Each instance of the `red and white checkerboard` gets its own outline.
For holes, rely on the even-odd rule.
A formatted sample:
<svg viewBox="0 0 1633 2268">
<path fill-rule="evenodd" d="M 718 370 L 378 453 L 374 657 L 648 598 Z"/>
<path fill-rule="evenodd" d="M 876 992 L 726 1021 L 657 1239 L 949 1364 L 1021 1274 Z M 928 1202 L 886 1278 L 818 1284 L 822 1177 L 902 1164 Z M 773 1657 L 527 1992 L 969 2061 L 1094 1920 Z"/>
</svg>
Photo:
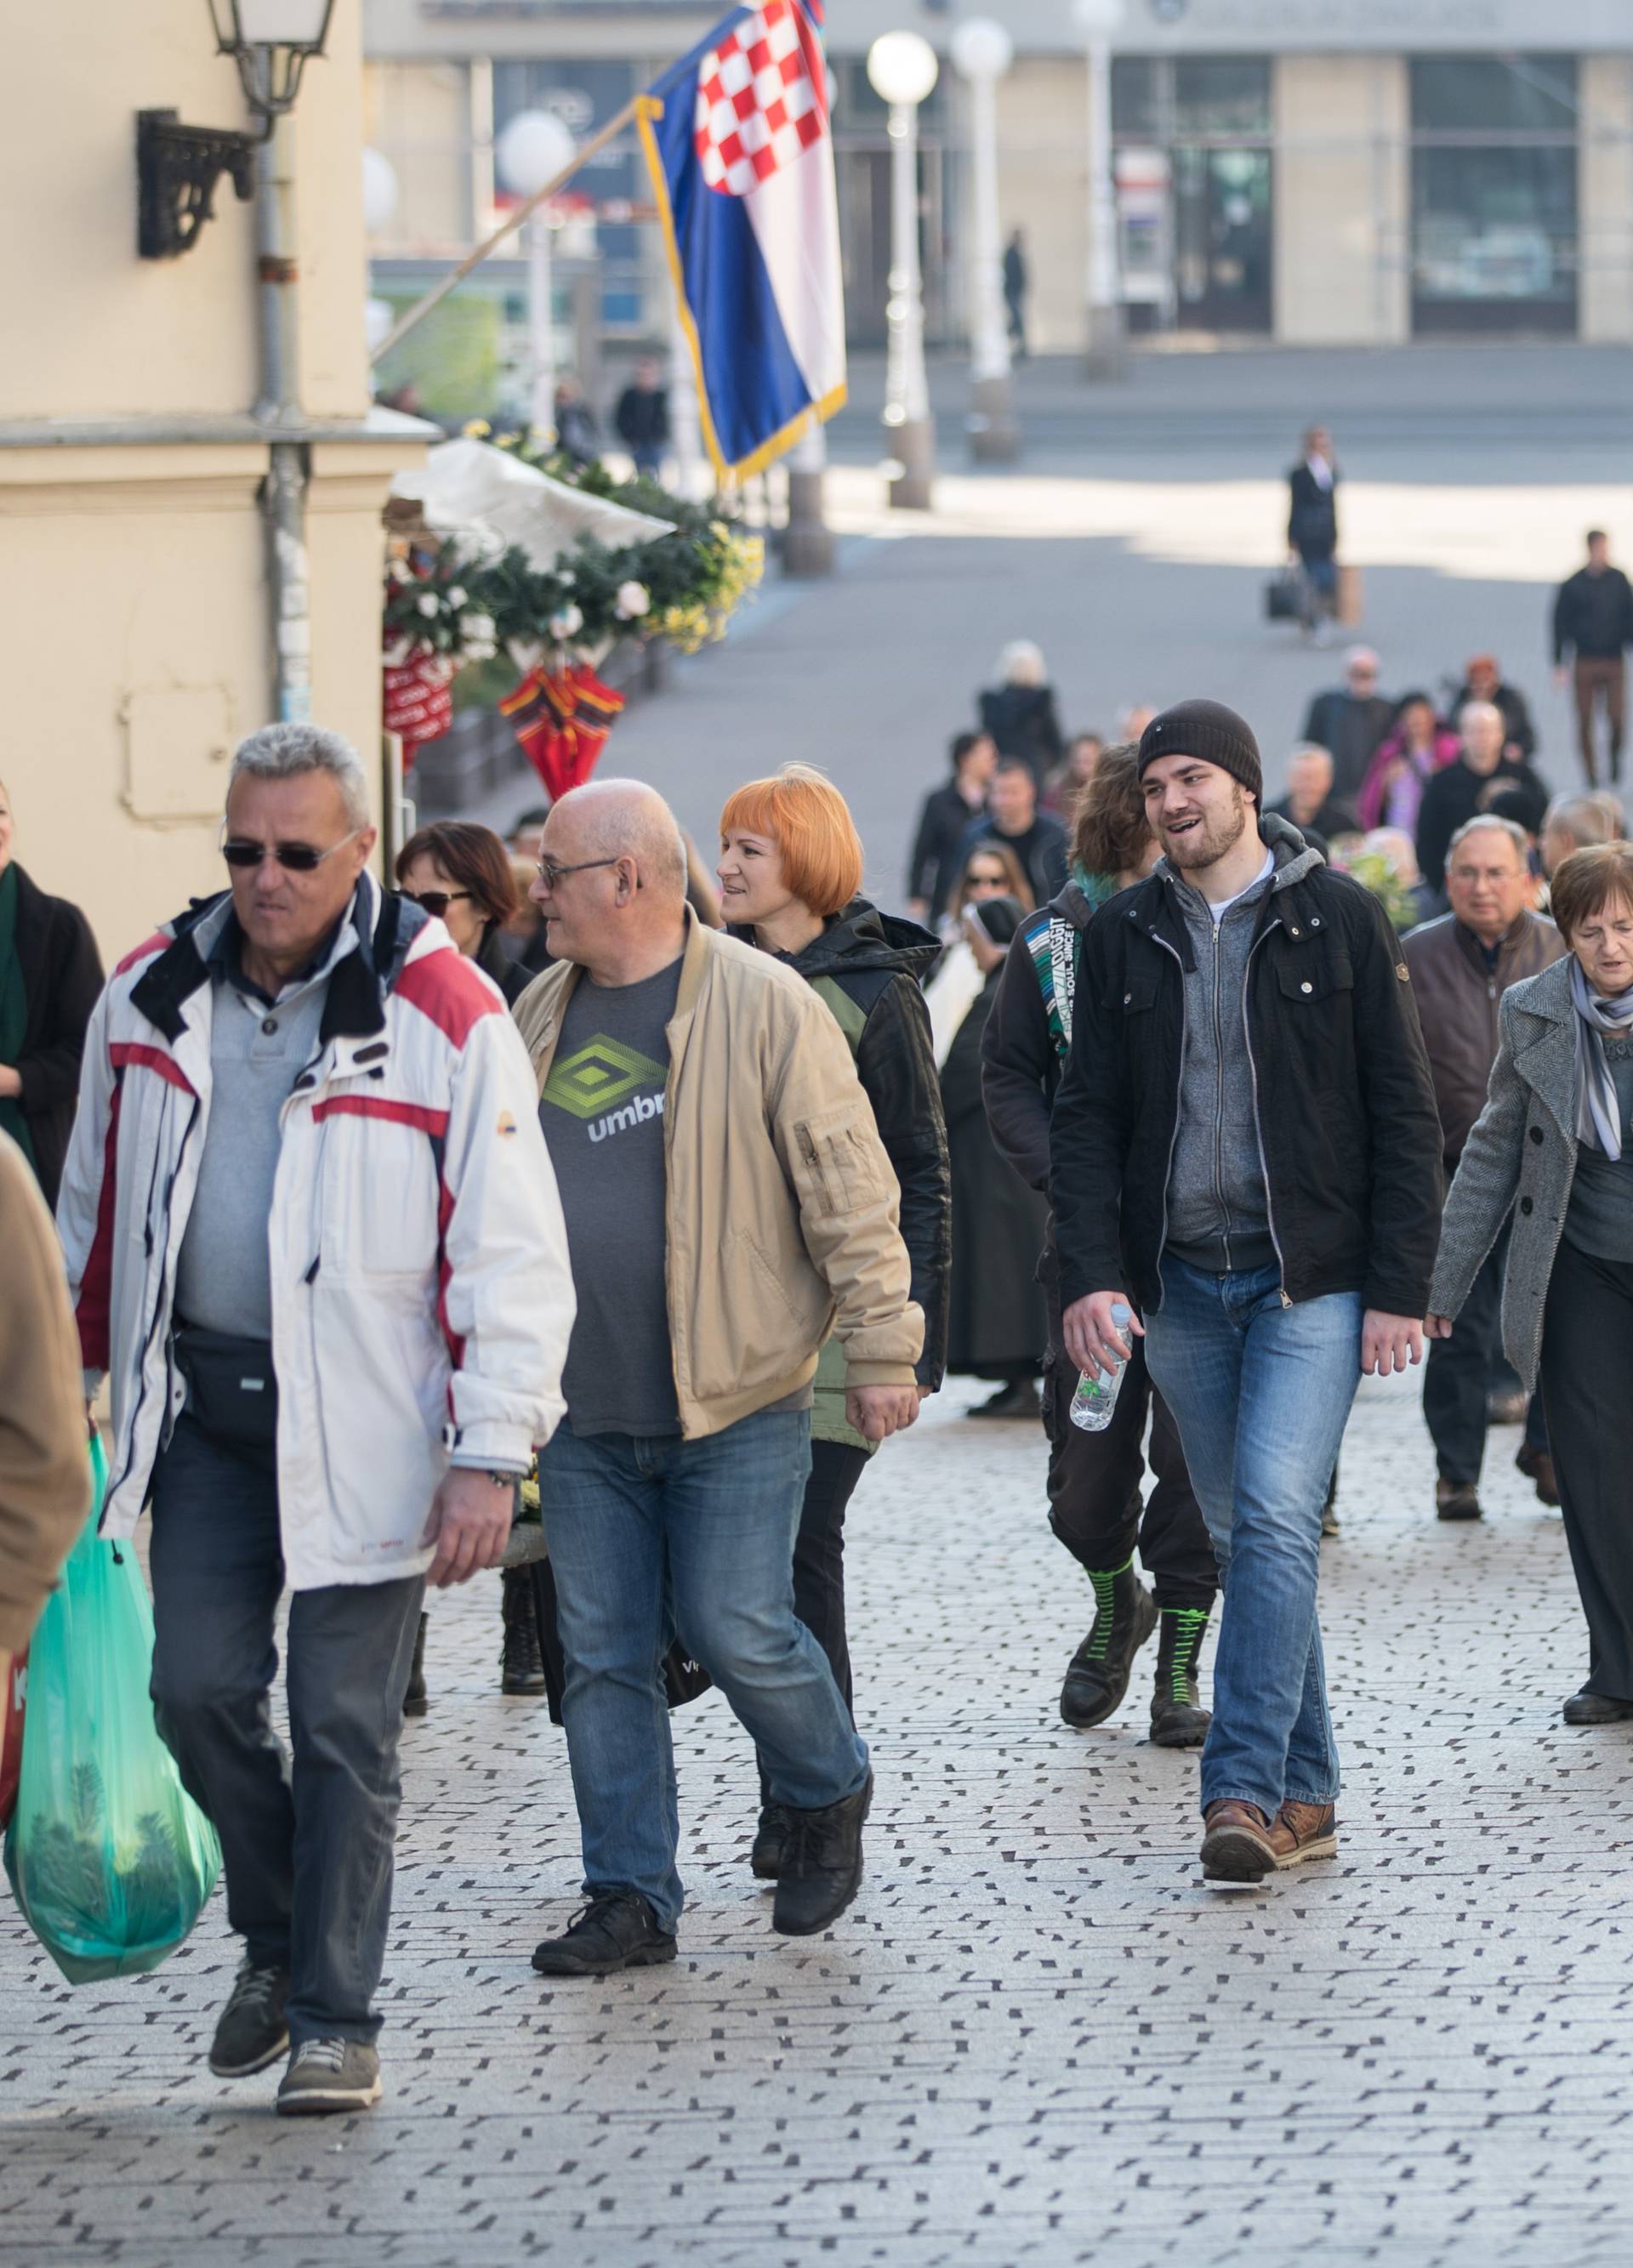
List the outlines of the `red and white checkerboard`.
<svg viewBox="0 0 1633 2268">
<path fill-rule="evenodd" d="M 706 186 L 724 195 L 744 195 L 821 138 L 825 129 L 824 102 L 813 74 L 823 68 L 819 58 L 807 53 L 797 0 L 761 0 L 703 62 L 699 72 L 693 138 Z"/>
</svg>

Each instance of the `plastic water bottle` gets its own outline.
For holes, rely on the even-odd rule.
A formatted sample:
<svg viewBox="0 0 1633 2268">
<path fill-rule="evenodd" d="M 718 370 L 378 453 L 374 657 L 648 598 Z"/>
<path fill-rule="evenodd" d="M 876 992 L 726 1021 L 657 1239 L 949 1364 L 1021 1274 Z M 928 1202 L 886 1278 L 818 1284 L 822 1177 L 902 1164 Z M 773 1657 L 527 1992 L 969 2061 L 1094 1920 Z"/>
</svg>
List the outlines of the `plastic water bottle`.
<svg viewBox="0 0 1633 2268">
<path fill-rule="evenodd" d="M 1087 1432 L 1104 1431 L 1111 1423 L 1126 1364 L 1119 1360 L 1107 1372 L 1093 1378 L 1083 1373 L 1068 1410 L 1072 1424 Z M 1130 1307 L 1119 1301 L 1112 1309 L 1112 1326 L 1120 1334 L 1126 1334 L 1132 1319 Z"/>
</svg>

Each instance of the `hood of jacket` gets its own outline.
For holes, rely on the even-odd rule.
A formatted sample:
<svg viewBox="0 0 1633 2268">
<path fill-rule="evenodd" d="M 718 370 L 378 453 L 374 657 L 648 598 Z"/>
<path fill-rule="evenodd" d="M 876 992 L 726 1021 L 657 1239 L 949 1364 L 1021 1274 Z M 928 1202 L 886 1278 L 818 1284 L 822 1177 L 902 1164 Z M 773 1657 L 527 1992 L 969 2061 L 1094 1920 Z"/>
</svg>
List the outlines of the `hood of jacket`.
<svg viewBox="0 0 1633 2268">
<path fill-rule="evenodd" d="M 797 954 L 775 956 L 809 982 L 821 976 L 842 977 L 865 972 L 905 973 L 920 983 L 941 955 L 942 945 L 930 932 L 911 919 L 885 913 L 860 895 L 828 922 L 823 932 Z M 753 944 L 752 932 L 735 928 L 729 932 L 742 941 Z"/>
<path fill-rule="evenodd" d="M 1099 900 L 1091 899 L 1075 880 L 1070 880 L 1041 909 L 1047 915 L 1065 921 L 1080 933 L 1084 932 L 1102 903 L 1108 902 L 1110 896 L 1118 894 L 1113 890 Z"/>
</svg>

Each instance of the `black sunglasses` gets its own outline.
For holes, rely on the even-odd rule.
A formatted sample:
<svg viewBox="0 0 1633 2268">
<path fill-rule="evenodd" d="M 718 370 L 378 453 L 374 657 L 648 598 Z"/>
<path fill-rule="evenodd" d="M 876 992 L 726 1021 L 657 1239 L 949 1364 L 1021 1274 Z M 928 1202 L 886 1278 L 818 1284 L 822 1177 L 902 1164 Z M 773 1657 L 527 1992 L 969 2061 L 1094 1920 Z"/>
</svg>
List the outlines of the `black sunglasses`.
<svg viewBox="0 0 1633 2268">
<path fill-rule="evenodd" d="M 445 891 L 435 889 L 418 892 L 404 890 L 403 895 L 435 918 L 445 918 L 449 905 L 455 901 L 469 901 L 473 894 L 464 890 Z"/>
<path fill-rule="evenodd" d="M 356 828 L 335 843 L 321 850 L 303 843 L 267 844 L 238 839 L 229 839 L 221 843 L 221 854 L 230 867 L 240 870 L 257 868 L 268 856 L 286 871 L 310 873 L 364 830 Z"/>
</svg>

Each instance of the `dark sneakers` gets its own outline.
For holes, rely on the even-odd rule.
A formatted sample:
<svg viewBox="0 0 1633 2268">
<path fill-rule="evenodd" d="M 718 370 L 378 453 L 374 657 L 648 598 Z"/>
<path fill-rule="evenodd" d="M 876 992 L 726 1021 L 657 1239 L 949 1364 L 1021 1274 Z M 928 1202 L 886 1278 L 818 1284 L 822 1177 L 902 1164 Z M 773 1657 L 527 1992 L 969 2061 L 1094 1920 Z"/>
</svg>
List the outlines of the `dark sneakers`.
<svg viewBox="0 0 1633 2268">
<path fill-rule="evenodd" d="M 1065 1723 L 1079 1730 L 1096 1727 L 1116 1711 L 1127 1690 L 1134 1654 L 1156 1626 L 1157 1610 L 1150 1593 L 1141 1583 L 1131 1561 L 1119 1571 L 1089 1572 L 1097 1606 L 1092 1627 L 1069 1664 L 1060 1699 L 1060 1712 Z"/>
<path fill-rule="evenodd" d="M 542 1941 L 532 1955 L 532 1969 L 543 1975 L 572 1977 L 606 1976 L 626 1969 L 673 1962 L 676 1956 L 676 1938 L 661 1931 L 653 1909 L 644 1896 L 632 1890 L 610 1890 L 595 1895 L 560 1937 Z"/>
<path fill-rule="evenodd" d="M 831 1925 L 855 1897 L 862 1878 L 861 1830 L 871 1803 L 874 1785 L 871 1771 L 864 1784 L 853 1796 L 816 1809 L 788 1808 L 790 1829 L 782 1858 L 772 1914 L 772 1927 L 782 1935 L 815 1935 Z"/>
<path fill-rule="evenodd" d="M 209 2068 L 217 2078 L 233 2079 L 254 2075 L 278 2059 L 289 2048 L 289 2034 L 284 2012 L 290 1981 L 288 1971 L 281 1967 L 257 1966 L 247 1956 L 241 1962 L 232 1992 L 218 2022 L 209 2057 Z"/>
<path fill-rule="evenodd" d="M 792 1815 L 787 1807 L 769 1802 L 762 1807 L 750 1855 L 751 1872 L 760 1880 L 774 1881 L 780 1878 L 792 1824 Z"/>
<path fill-rule="evenodd" d="M 1151 1741 L 1155 1745 L 1179 1749 L 1201 1746 L 1211 1723 L 1210 1713 L 1201 1705 L 1196 1667 L 1210 1616 L 1207 1609 L 1161 1609 L 1155 1694 L 1151 1705 Z"/>
<path fill-rule="evenodd" d="M 536 1613 L 536 1597 L 531 1567 L 506 1569 L 501 1574 L 502 1595 L 503 1643 L 501 1657 L 501 1691 L 507 1695 L 537 1697 L 546 1693 L 546 1679 Z"/>
<path fill-rule="evenodd" d="M 379 2056 L 374 2047 L 337 2036 L 305 2041 L 294 2052 L 278 2092 L 276 2109 L 280 2115 L 336 2115 L 368 2110 L 382 2098 Z"/>
<path fill-rule="evenodd" d="M 1436 1496 L 1437 1517 L 1443 1521 L 1467 1521 L 1482 1520 L 1482 1513 L 1475 1485 L 1471 1483 L 1460 1483 L 1442 1478 L 1437 1481 Z"/>
<path fill-rule="evenodd" d="M 1564 1722 L 1573 1726 L 1596 1726 L 1622 1721 L 1633 1717 L 1633 1702 L 1598 1694 L 1584 1687 L 1563 1704 L 1562 1713 Z"/>
</svg>

